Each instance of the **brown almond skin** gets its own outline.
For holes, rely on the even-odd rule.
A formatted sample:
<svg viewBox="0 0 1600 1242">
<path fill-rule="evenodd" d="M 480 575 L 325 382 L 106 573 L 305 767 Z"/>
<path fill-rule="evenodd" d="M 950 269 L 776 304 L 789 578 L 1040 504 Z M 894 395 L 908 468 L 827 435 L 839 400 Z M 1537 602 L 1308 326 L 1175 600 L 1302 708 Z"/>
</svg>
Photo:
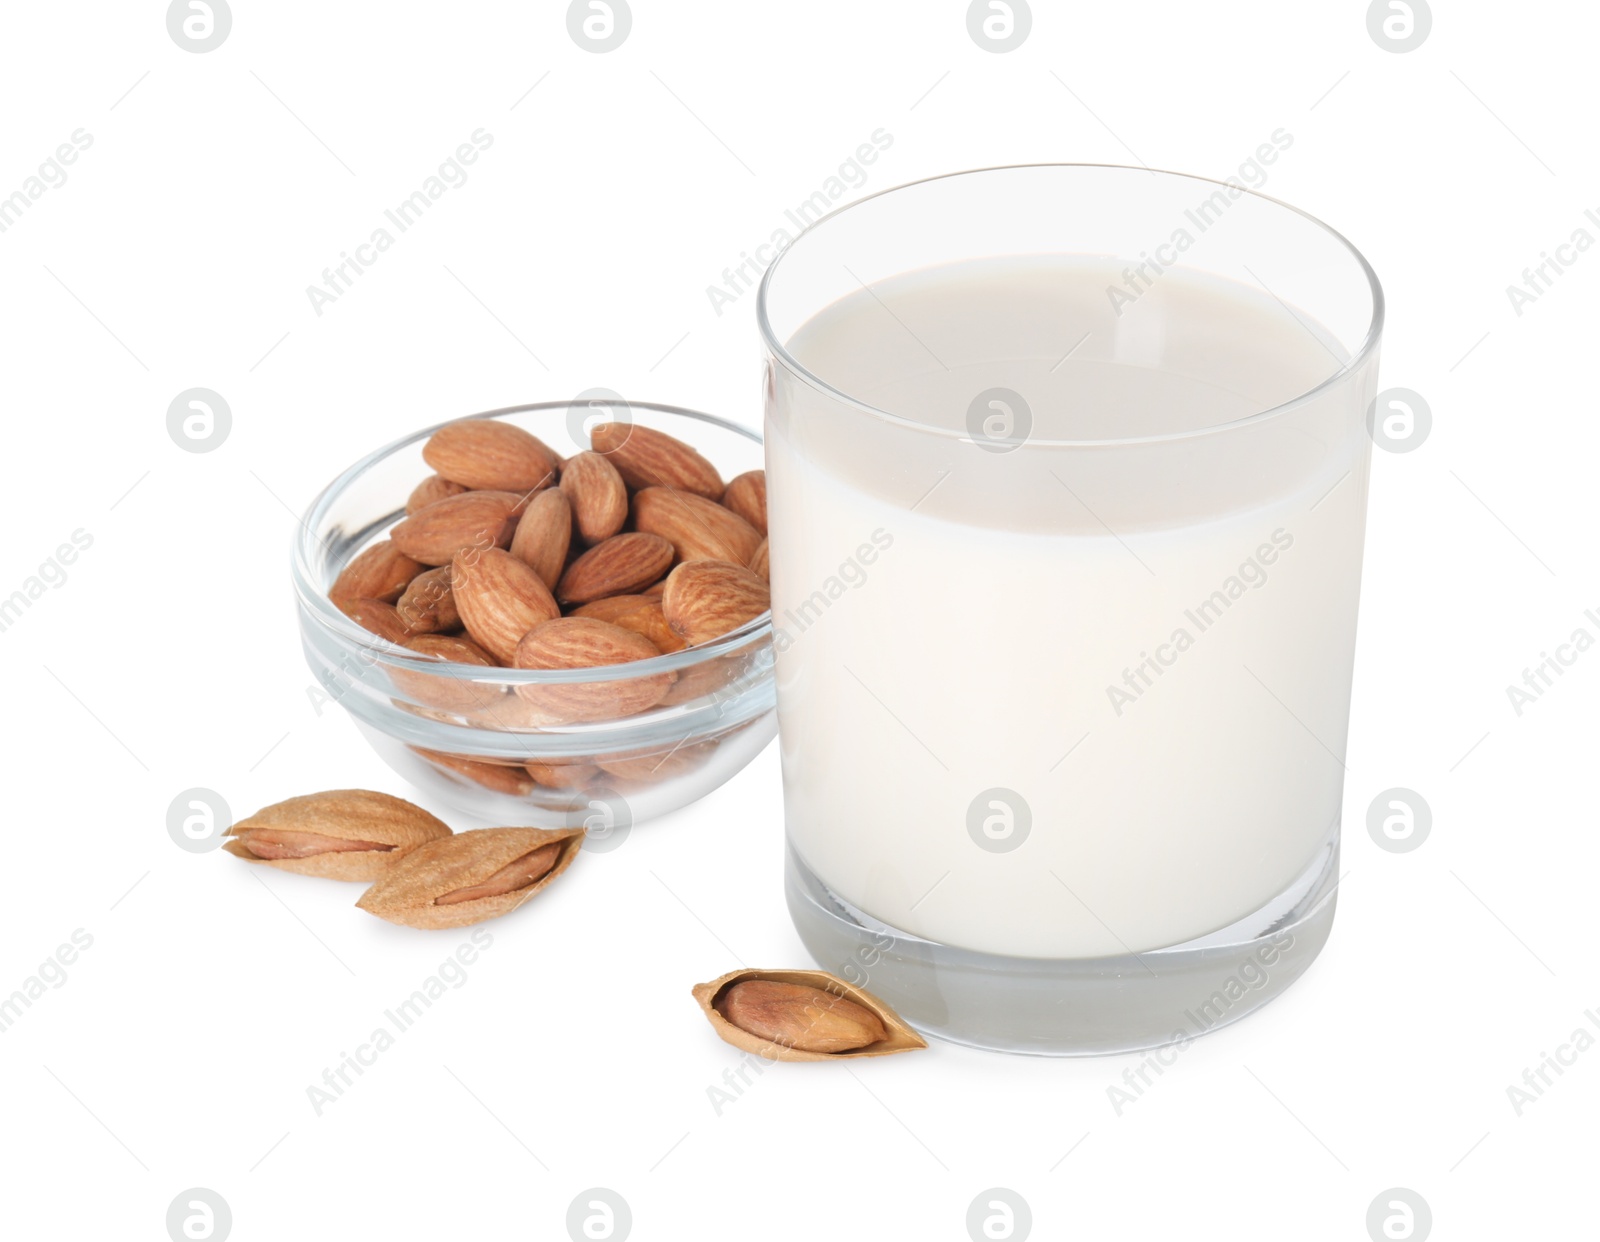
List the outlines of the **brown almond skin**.
<svg viewBox="0 0 1600 1242">
<path fill-rule="evenodd" d="M 705 741 L 674 746 L 670 749 L 645 755 L 633 754 L 625 756 L 605 755 L 597 756 L 597 766 L 608 775 L 623 781 L 644 785 L 652 784 L 691 774 L 701 768 L 717 748 L 717 740 L 709 739 Z"/>
<path fill-rule="evenodd" d="M 394 847 L 381 843 L 362 840 L 344 839 L 313 833 L 289 830 L 255 829 L 238 834 L 240 842 L 254 859 L 264 861 L 299 859 L 340 852 L 390 852 Z"/>
<path fill-rule="evenodd" d="M 231 826 L 223 848 L 244 860 L 302 874 L 349 880 L 374 880 L 402 857 L 425 842 L 450 836 L 449 826 L 416 805 L 391 795 L 365 790 L 335 790 L 292 798 L 265 808 Z M 251 845 L 259 839 L 264 849 L 258 854 Z M 343 843 L 321 848 L 323 842 Z"/>
<path fill-rule="evenodd" d="M 509 665 L 521 638 L 537 624 L 560 616 L 560 609 L 536 571 L 507 552 L 491 548 L 483 553 L 458 555 L 452 566 L 452 589 L 456 607 L 469 635 L 495 658 Z"/>
<path fill-rule="evenodd" d="M 533 780 L 520 765 L 492 763 L 467 757 L 428 750 L 420 747 L 410 747 L 413 751 L 435 765 L 464 777 L 490 790 L 515 796 L 523 796 L 531 792 L 534 787 Z"/>
<path fill-rule="evenodd" d="M 638 594 L 608 597 L 574 608 L 569 615 L 602 620 L 643 635 L 664 655 L 683 649 L 688 644 L 668 625 L 660 600 L 654 597 Z"/>
<path fill-rule="evenodd" d="M 768 535 L 766 482 L 764 470 L 757 469 L 738 476 L 729 482 L 721 500 L 722 505 L 740 516 L 761 534 L 764 538 Z"/>
<path fill-rule="evenodd" d="M 552 484 L 559 466 L 559 457 L 534 435 L 505 420 L 468 418 L 444 426 L 434 433 L 422 450 L 423 458 L 441 477 L 469 488 L 527 493 Z"/>
<path fill-rule="evenodd" d="M 513 662 L 517 668 L 543 670 L 601 668 L 653 658 L 661 653 L 647 639 L 629 630 L 590 618 L 569 617 L 545 622 L 531 630 L 518 645 Z M 669 671 L 632 678 L 559 684 L 516 686 L 517 694 L 534 707 L 556 719 L 573 722 L 609 719 L 630 715 L 654 706 L 674 683 L 675 675 Z"/>
<path fill-rule="evenodd" d="M 425 566 L 404 554 L 387 538 L 363 550 L 346 565 L 329 591 L 330 598 L 369 599 L 392 603 L 399 599 L 409 583 L 424 571 Z"/>
<path fill-rule="evenodd" d="M 639 593 L 631 593 L 605 597 L 582 605 L 574 606 L 568 615 L 591 618 L 616 624 L 619 619 L 642 606 L 652 602 L 652 597 Z"/>
<path fill-rule="evenodd" d="M 448 480 L 439 475 L 435 474 L 427 477 L 414 488 L 406 502 L 405 511 L 408 516 L 413 514 L 432 503 L 464 492 L 468 489 L 462 485 Z"/>
<path fill-rule="evenodd" d="M 426 571 L 414 578 L 396 603 L 396 610 L 403 624 L 414 634 L 435 633 L 457 629 L 461 623 L 453 598 L 449 566 L 441 566 Z"/>
<path fill-rule="evenodd" d="M 398 523 L 391 529 L 390 538 L 405 555 L 432 567 L 449 564 L 458 552 L 470 549 L 504 548 L 508 545 L 526 502 L 522 495 L 501 491 L 469 491 L 434 502 Z"/>
<path fill-rule="evenodd" d="M 621 475 L 607 458 L 593 451 L 577 453 L 563 465 L 559 488 L 569 497 L 577 530 L 586 544 L 594 545 L 621 532 L 629 513 L 627 487 Z"/>
<path fill-rule="evenodd" d="M 715 467 L 695 449 L 674 437 L 651 428 L 629 423 L 597 423 L 590 432 L 592 449 L 608 459 L 631 489 L 663 486 L 693 493 L 715 501 L 722 496 L 724 485 Z"/>
<path fill-rule="evenodd" d="M 528 886 L 549 872 L 558 860 L 562 847 L 561 842 L 552 842 L 520 857 L 479 883 L 443 894 L 434 899 L 433 905 L 449 905 L 512 893 Z"/>
<path fill-rule="evenodd" d="M 556 586 L 556 596 L 564 604 L 585 604 L 604 597 L 633 593 L 655 581 L 671 566 L 674 554 L 672 545 L 659 535 L 641 532 L 630 532 L 611 537 L 591 548 L 569 566 Z"/>
<path fill-rule="evenodd" d="M 354 622 L 370 632 L 395 644 L 403 644 L 407 638 L 412 637 L 412 632 L 400 616 L 394 605 L 377 600 L 336 598 L 333 602 Z"/>
<path fill-rule="evenodd" d="M 661 706 L 676 706 L 715 696 L 720 697 L 728 693 L 742 675 L 748 675 L 749 661 L 737 652 L 714 659 L 704 660 L 692 664 L 680 671 L 678 680 L 661 701 Z"/>
<path fill-rule="evenodd" d="M 424 633 L 409 637 L 403 645 L 420 654 L 435 656 L 441 660 L 487 667 L 498 667 L 496 660 L 478 644 L 465 635 L 447 635 L 432 633 Z"/>
<path fill-rule="evenodd" d="M 831 1054 L 855 1050 L 886 1039 L 888 1031 L 875 1013 L 853 1002 L 820 989 L 798 984 L 751 979 L 734 985 L 721 996 L 715 1006 L 727 1021 L 744 1031 L 783 1046 L 806 1051 Z"/>
<path fill-rule="evenodd" d="M 633 500 L 634 527 L 637 531 L 657 534 L 671 542 L 678 560 L 716 559 L 748 566 L 762 541 L 762 535 L 741 517 L 713 501 L 686 492 L 654 487 L 637 492 Z"/>
<path fill-rule="evenodd" d="M 568 867 L 579 850 L 584 829 L 491 828 L 474 830 L 419 847 L 391 868 L 356 902 L 359 907 L 387 921 L 416 928 L 433 929 L 467 926 L 511 912 L 542 891 Z M 540 866 L 548 856 L 539 852 L 554 845 L 555 861 L 525 883 L 516 882 L 538 868 L 527 860 L 534 854 Z M 439 903 L 439 899 L 474 889 L 508 889 Z"/>
<path fill-rule="evenodd" d="M 566 564 L 571 540 L 573 517 L 569 499 L 561 489 L 551 488 L 538 493 L 530 502 L 519 520 L 509 548 L 511 554 L 533 568 L 547 587 L 554 589 Z"/>
<path fill-rule="evenodd" d="M 764 539 L 750 562 L 750 569 L 765 581 L 770 582 L 770 567 L 769 540 Z"/>
<path fill-rule="evenodd" d="M 390 676 L 399 690 L 417 702 L 449 712 L 487 711 L 503 696 L 503 688 L 483 685 L 470 679 L 470 674 L 445 668 L 436 673 L 397 667 L 390 667 Z M 453 663 L 486 668 L 497 667 L 497 661 L 468 637 L 419 633 L 402 643 L 410 651 Z"/>
<path fill-rule="evenodd" d="M 691 645 L 708 642 L 740 627 L 770 610 L 770 591 L 765 582 L 751 570 L 728 562 L 712 560 L 696 560 L 680 564 L 669 577 L 662 599 L 664 616 L 671 628 Z"/>
<path fill-rule="evenodd" d="M 548 762 L 537 760 L 528 760 L 524 767 L 535 782 L 542 787 L 559 790 L 580 788 L 599 776 L 601 769 L 594 765 L 576 762 Z"/>
</svg>

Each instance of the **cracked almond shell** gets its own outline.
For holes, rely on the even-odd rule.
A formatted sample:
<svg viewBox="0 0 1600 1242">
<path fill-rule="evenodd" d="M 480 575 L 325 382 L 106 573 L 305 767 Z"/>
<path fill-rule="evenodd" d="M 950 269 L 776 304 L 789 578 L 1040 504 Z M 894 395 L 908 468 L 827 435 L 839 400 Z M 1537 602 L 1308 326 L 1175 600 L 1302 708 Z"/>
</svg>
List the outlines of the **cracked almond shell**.
<svg viewBox="0 0 1600 1242">
<path fill-rule="evenodd" d="M 379 792 L 363 790 L 336 790 L 294 797 L 265 808 L 229 827 L 223 849 L 249 862 L 305 875 L 353 881 L 374 881 L 408 853 L 425 843 L 451 837 L 451 829 L 436 817 L 409 801 Z M 297 858 L 262 858 L 250 851 L 249 838 L 257 830 L 297 833 L 390 846 L 387 850 L 336 851 Z"/>
<path fill-rule="evenodd" d="M 694 997 L 719 1037 L 737 1048 L 773 1061 L 825 1061 L 878 1056 L 925 1048 L 927 1042 L 881 999 L 826 972 L 811 970 L 776 970 L 742 969 L 693 987 Z M 814 1052 L 784 1045 L 744 1030 L 728 1021 L 716 1007 L 726 992 L 737 984 L 752 980 L 796 984 L 825 991 L 861 1006 L 876 1016 L 887 1031 L 886 1038 L 860 1048 L 834 1053 Z"/>
<path fill-rule="evenodd" d="M 569 866 L 580 848 L 585 829 L 507 828 L 475 829 L 417 847 L 392 867 L 357 901 L 357 906 L 389 922 L 424 929 L 454 928 L 474 924 L 509 913 L 542 891 Z M 439 897 L 480 884 L 526 854 L 553 843 L 564 844 L 554 864 L 531 885 L 506 893 L 447 905 L 434 904 Z"/>
</svg>

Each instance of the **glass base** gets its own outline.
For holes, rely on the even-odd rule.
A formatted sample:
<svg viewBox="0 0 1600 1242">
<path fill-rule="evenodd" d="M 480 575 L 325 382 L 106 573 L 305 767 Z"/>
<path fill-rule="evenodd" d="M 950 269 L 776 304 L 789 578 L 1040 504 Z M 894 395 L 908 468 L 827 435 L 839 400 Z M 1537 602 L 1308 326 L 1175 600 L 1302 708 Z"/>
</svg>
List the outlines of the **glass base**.
<svg viewBox="0 0 1600 1242">
<path fill-rule="evenodd" d="M 888 927 L 837 898 L 802 862 L 791 844 L 787 852 L 786 895 L 792 919 L 805 946 L 819 966 L 879 996 L 924 1035 L 982 1049 L 1048 1056 L 1108 1055 L 1183 1043 L 1233 1022 L 1265 1004 L 1303 974 L 1327 939 L 1334 915 L 1340 830 L 1336 819 L 1310 866 L 1280 895 L 1249 916 L 1201 938 L 1156 950 L 1101 958 L 1041 959 L 999 956 L 944 945 Z"/>
</svg>

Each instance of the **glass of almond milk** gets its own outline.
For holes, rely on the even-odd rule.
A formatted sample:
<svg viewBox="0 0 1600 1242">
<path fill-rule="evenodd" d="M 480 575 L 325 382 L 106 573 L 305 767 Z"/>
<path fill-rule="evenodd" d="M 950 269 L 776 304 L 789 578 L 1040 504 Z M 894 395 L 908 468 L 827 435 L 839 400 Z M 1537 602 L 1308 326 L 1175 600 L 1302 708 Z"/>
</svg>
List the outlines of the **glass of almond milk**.
<svg viewBox="0 0 1600 1242">
<path fill-rule="evenodd" d="M 1383 295 L 1371 267 L 1343 237 L 1307 214 L 1234 183 L 1119 166 L 1038 165 L 960 173 L 885 191 L 825 217 L 788 246 L 763 279 L 757 312 L 768 355 L 766 425 L 772 595 L 791 916 L 818 964 L 879 995 L 924 1032 L 977 1047 L 1043 1054 L 1096 1054 L 1183 1043 L 1257 1008 L 1304 972 L 1327 938 L 1332 916 Z"/>
</svg>

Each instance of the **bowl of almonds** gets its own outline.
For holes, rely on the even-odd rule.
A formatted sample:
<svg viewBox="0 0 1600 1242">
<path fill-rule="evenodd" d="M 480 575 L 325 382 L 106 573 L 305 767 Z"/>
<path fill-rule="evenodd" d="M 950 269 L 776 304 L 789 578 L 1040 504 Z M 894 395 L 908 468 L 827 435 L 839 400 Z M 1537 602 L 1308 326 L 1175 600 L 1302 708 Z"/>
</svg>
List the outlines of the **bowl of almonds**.
<svg viewBox="0 0 1600 1242">
<path fill-rule="evenodd" d="M 487 822 L 589 828 L 592 837 L 682 807 L 718 786 L 757 754 L 776 733 L 761 438 L 755 432 L 713 416 L 671 406 L 617 401 L 603 409 L 564 401 L 512 407 L 439 424 L 383 447 L 345 470 L 313 503 L 296 538 L 292 565 L 304 650 L 318 687 L 313 696 L 345 708 L 383 759 L 416 786 Z"/>
</svg>

